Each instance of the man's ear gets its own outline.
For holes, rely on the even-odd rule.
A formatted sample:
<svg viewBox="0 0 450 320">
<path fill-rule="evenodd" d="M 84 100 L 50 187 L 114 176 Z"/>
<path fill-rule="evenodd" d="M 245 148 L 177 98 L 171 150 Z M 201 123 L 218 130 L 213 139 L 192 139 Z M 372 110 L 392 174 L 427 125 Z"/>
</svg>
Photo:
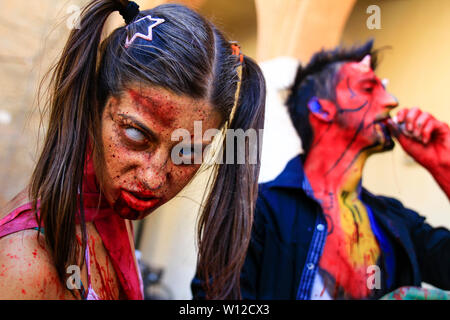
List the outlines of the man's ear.
<svg viewBox="0 0 450 320">
<path fill-rule="evenodd" d="M 334 103 L 329 100 L 325 99 L 319 99 L 316 97 L 312 97 L 308 103 L 308 107 L 312 115 L 316 117 L 318 119 L 325 122 L 332 122 L 336 114 L 336 107 Z"/>
</svg>

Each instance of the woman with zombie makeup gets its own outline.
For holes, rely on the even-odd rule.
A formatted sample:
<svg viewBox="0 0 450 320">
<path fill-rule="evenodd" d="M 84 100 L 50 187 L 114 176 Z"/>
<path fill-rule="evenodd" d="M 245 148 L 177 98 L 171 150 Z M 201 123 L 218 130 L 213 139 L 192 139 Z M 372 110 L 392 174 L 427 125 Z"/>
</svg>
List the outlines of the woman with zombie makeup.
<svg viewBox="0 0 450 320">
<path fill-rule="evenodd" d="M 215 26 L 193 11 L 181 5 L 166 4 L 141 12 L 133 1 L 94 0 L 85 7 L 80 18 L 80 28 L 72 31 L 61 56 L 52 73 L 48 107 L 50 118 L 42 152 L 37 162 L 28 188 L 11 201 L 0 216 L 0 298 L 50 299 L 143 299 L 142 287 L 134 252 L 131 220 L 143 218 L 174 197 L 193 177 L 201 165 L 190 160 L 211 143 L 202 134 L 210 129 L 262 129 L 264 118 L 265 84 L 261 71 L 254 61 L 240 53 L 237 44 L 231 44 Z M 203 279 L 214 279 L 214 286 L 205 284 L 206 296 L 211 299 L 240 298 L 239 277 L 250 235 L 253 209 L 256 198 L 259 163 L 232 164 L 216 164 L 199 220 L 198 233 L 198 274 Z M 118 28 L 101 43 L 102 30 L 109 15 L 119 9 L 127 24 Z M 201 123 L 202 135 L 193 134 L 193 142 L 174 153 L 180 140 L 173 141 L 172 133 L 180 128 L 194 134 L 194 123 Z M 219 145 L 223 159 L 227 158 L 227 145 L 224 140 Z M 78 267 L 80 271 L 81 282 L 74 276 Z M 174 161 L 174 155 L 184 161 Z"/>
</svg>

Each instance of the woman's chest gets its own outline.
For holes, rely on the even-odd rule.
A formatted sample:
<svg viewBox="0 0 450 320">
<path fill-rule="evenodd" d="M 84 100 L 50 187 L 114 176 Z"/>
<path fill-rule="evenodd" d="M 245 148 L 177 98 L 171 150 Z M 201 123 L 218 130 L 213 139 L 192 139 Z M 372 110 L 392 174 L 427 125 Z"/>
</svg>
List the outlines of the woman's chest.
<svg viewBox="0 0 450 320">
<path fill-rule="evenodd" d="M 101 300 L 116 300 L 121 298 L 121 289 L 117 274 L 111 259 L 107 251 L 99 234 L 92 223 L 87 223 L 87 230 L 88 250 L 84 252 L 85 258 L 85 262 L 81 270 L 81 281 L 85 291 L 89 290 L 89 283 L 92 289 Z M 89 268 L 87 268 L 87 263 L 89 263 Z"/>
</svg>

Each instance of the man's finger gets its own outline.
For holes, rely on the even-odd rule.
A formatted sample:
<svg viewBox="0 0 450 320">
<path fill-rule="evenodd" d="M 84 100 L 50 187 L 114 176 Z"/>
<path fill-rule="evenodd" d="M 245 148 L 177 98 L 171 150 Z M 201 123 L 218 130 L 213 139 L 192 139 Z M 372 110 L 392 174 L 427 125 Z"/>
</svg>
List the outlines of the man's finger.
<svg viewBox="0 0 450 320">
<path fill-rule="evenodd" d="M 406 124 L 406 129 L 412 133 L 416 119 L 418 118 L 421 113 L 420 109 L 419 109 L 415 107 L 410 110 L 406 116 L 405 120 Z"/>
<path fill-rule="evenodd" d="M 422 131 L 422 135 L 424 143 L 426 144 L 430 141 L 434 130 L 436 126 L 436 121 L 432 120 L 433 121 L 428 121 L 426 125 L 424 127 Z"/>
<path fill-rule="evenodd" d="M 425 126 L 430 119 L 432 119 L 431 115 L 429 113 L 425 112 L 422 112 L 416 120 L 413 132 L 413 135 L 418 139 L 422 140 L 422 134 L 421 134 Z"/>
<path fill-rule="evenodd" d="M 408 108 L 404 108 L 404 109 L 399 110 L 395 116 L 396 119 L 398 123 L 400 123 L 404 122 L 407 114 L 408 114 L 409 110 Z"/>
</svg>

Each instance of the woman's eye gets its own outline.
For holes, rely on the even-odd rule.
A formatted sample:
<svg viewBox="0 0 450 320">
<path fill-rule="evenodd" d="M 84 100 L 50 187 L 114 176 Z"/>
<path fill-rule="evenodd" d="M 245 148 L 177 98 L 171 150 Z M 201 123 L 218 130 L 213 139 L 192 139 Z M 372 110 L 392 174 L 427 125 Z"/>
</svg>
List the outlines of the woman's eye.
<svg viewBox="0 0 450 320">
<path fill-rule="evenodd" d="M 129 139 L 134 141 L 140 143 L 144 142 L 146 139 L 145 135 L 139 130 L 135 128 L 131 127 L 125 129 L 125 133 L 126 135 Z"/>
<path fill-rule="evenodd" d="M 181 161 L 181 165 L 182 164 L 186 165 L 197 164 L 197 161 L 202 161 L 202 156 L 200 151 L 200 153 L 196 151 L 194 147 L 190 147 L 186 146 L 181 148 L 178 152 L 179 161 Z"/>
<path fill-rule="evenodd" d="M 190 158 L 192 157 L 194 152 L 192 152 L 194 151 L 190 148 L 185 147 L 187 148 L 182 148 L 179 153 L 180 156 L 186 158 Z"/>
<path fill-rule="evenodd" d="M 367 87 L 362 89 L 364 90 L 364 91 L 368 93 L 372 93 L 373 91 L 373 87 Z"/>
</svg>

